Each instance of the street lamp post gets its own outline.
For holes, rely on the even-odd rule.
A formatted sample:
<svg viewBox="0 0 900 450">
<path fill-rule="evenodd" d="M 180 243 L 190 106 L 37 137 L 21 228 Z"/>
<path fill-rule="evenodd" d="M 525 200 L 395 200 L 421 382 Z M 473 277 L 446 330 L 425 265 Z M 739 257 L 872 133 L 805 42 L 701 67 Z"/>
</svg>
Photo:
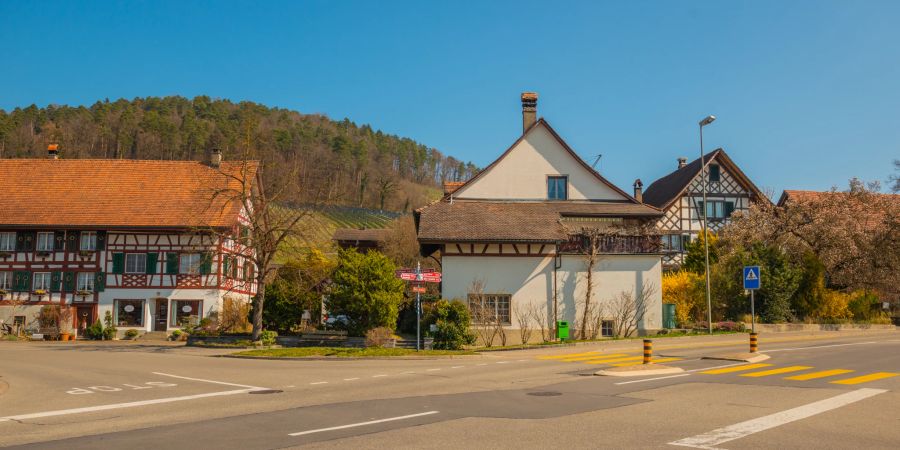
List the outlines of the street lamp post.
<svg viewBox="0 0 900 450">
<path fill-rule="evenodd" d="M 703 200 L 701 229 L 704 243 L 705 261 L 706 297 L 707 301 L 708 327 L 709 334 L 712 334 L 713 329 L 712 325 L 711 306 L 710 279 L 709 257 L 708 236 L 707 230 L 708 226 L 708 220 L 707 213 L 708 209 L 707 194 L 707 186 L 706 163 L 704 159 L 703 136 L 703 127 L 710 124 L 716 120 L 716 116 L 710 115 L 699 122 L 700 140 L 700 156 L 702 188 L 702 196 Z"/>
</svg>

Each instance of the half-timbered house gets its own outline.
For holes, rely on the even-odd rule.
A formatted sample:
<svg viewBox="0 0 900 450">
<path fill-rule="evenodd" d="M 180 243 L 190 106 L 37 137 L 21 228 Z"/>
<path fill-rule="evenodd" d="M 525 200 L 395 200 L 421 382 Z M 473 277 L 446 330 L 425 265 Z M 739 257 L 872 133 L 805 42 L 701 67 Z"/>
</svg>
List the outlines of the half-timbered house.
<svg viewBox="0 0 900 450">
<path fill-rule="evenodd" d="M 243 184 L 242 177 L 255 177 L 255 163 L 223 162 L 218 154 L 212 162 L 58 159 L 54 148 L 47 159 L 0 159 L 0 177 L 4 180 L 0 204 L 0 319 L 7 324 L 19 323 L 30 327 L 42 305 L 60 305 L 73 311 L 73 328 L 81 330 L 110 313 L 121 334 L 126 329 L 163 332 L 183 325 L 186 320 L 195 322 L 220 310 L 225 298 L 246 302 L 255 293 L 254 268 L 248 257 L 250 250 L 235 242 L 236 233 L 246 232 L 242 205 L 226 196 L 214 194 Z"/>
<path fill-rule="evenodd" d="M 415 211 L 418 238 L 423 254 L 439 258 L 443 275 L 441 289 L 443 298 L 467 301 L 471 307 L 488 308 L 491 316 L 509 329 L 521 329 L 520 318 L 534 317 L 526 313 L 533 311 L 550 322 L 565 321 L 577 326 L 583 319 L 582 306 L 589 300 L 601 314 L 602 335 L 610 335 L 613 329 L 611 304 L 617 296 L 649 294 L 642 302 L 639 329 L 645 331 L 660 328 L 661 304 L 661 262 L 657 236 L 642 235 L 610 236 L 600 247 L 592 272 L 593 294 L 587 299 L 587 260 L 582 232 L 586 229 L 616 229 L 653 223 L 662 215 L 658 209 L 643 204 L 607 180 L 582 160 L 543 118 L 536 119 L 536 94 L 522 94 L 523 114 L 523 133 L 500 157 L 467 182 L 445 188 L 444 198 Z M 531 321 L 532 329 L 540 326 Z"/>
<path fill-rule="evenodd" d="M 685 158 L 679 158 L 677 169 L 652 183 L 641 195 L 640 179 L 635 184 L 635 193 L 642 196 L 642 202 L 663 210 L 664 216 L 656 223 L 662 234 L 664 254 L 663 262 L 666 268 L 677 268 L 683 261 L 686 245 L 700 235 L 703 225 L 702 169 L 706 174 L 708 187 L 706 209 L 709 231 L 716 232 L 726 224 L 734 212 L 748 210 L 752 202 L 769 200 L 721 148 L 705 155 L 702 168 L 700 158 L 688 163 Z"/>
</svg>

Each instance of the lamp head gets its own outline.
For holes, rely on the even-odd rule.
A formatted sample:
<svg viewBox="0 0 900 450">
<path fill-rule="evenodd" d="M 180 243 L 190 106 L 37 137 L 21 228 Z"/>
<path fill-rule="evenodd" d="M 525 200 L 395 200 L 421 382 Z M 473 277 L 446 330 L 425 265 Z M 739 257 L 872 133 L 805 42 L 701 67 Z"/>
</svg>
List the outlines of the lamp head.
<svg viewBox="0 0 900 450">
<path fill-rule="evenodd" d="M 710 115 L 700 121 L 699 123 L 701 127 L 705 126 L 710 124 L 716 120 L 716 118 L 714 115 Z"/>
</svg>

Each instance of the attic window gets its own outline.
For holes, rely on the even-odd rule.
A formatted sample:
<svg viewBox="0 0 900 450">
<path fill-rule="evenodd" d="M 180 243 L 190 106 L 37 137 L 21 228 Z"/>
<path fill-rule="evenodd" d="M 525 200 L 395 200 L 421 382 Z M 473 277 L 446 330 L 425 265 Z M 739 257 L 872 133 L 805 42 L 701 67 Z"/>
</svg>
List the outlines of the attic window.
<svg viewBox="0 0 900 450">
<path fill-rule="evenodd" d="M 567 176 L 547 176 L 548 196 L 548 200 L 567 200 Z"/>
<path fill-rule="evenodd" d="M 720 169 L 719 165 L 710 165 L 709 168 L 709 182 L 719 182 L 720 180 Z"/>
</svg>

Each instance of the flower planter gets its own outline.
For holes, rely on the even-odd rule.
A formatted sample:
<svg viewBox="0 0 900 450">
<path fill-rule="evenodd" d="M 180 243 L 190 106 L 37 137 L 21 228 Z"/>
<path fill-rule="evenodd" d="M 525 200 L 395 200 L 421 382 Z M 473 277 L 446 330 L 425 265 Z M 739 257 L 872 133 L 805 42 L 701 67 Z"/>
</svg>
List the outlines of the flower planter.
<svg viewBox="0 0 900 450">
<path fill-rule="evenodd" d="M 12 254 L 13 253 L 4 251 L 5 252 L 0 252 L 0 258 L 4 258 L 4 259 L 12 256 Z"/>
<path fill-rule="evenodd" d="M 70 333 L 66 332 L 61 332 L 60 335 L 60 341 L 68 341 L 70 337 Z"/>
</svg>

